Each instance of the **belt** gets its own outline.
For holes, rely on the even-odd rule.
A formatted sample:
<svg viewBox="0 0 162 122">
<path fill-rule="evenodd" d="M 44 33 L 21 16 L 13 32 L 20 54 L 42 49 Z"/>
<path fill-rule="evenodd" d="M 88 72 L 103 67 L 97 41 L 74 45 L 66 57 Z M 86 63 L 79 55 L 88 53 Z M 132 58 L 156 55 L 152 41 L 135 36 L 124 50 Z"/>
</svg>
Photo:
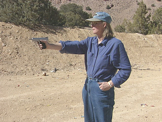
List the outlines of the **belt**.
<svg viewBox="0 0 162 122">
<path fill-rule="evenodd" d="M 105 81 L 100 79 L 95 78 L 87 77 L 88 80 L 94 80 L 98 82 L 107 82 L 109 81 Z"/>
</svg>

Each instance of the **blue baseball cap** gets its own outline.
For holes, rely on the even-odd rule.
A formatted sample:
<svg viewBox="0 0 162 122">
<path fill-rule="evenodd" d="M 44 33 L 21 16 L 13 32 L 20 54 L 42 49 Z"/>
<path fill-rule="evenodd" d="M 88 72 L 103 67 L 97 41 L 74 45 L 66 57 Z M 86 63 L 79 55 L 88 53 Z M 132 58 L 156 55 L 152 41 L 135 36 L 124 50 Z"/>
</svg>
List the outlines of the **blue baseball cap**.
<svg viewBox="0 0 162 122">
<path fill-rule="evenodd" d="M 108 13 L 104 12 L 98 12 L 92 17 L 94 18 L 86 19 L 86 21 L 92 21 L 90 22 L 95 21 L 102 21 L 106 22 L 110 24 L 112 20 L 110 15 Z"/>
</svg>

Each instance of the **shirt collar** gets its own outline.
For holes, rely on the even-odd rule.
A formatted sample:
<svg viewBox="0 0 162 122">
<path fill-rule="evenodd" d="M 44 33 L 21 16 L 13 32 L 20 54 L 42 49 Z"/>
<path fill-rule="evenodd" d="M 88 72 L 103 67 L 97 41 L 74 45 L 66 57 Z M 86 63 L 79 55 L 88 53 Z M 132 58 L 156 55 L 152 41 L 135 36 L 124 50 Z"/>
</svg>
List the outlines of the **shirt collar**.
<svg viewBox="0 0 162 122">
<path fill-rule="evenodd" d="M 108 38 L 104 38 L 105 39 L 101 42 L 105 47 L 109 39 Z"/>
<path fill-rule="evenodd" d="M 101 42 L 105 47 L 107 43 L 110 39 L 111 38 L 104 38 L 105 39 Z M 96 36 L 95 41 L 91 42 L 93 43 L 96 44 L 98 43 L 98 40 Z"/>
</svg>

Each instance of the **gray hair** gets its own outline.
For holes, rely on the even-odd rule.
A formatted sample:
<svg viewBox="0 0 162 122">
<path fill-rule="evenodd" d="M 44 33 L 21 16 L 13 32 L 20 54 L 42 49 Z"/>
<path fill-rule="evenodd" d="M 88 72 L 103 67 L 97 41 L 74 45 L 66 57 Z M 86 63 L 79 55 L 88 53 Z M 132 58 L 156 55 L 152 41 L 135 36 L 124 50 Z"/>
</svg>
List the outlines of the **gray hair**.
<svg viewBox="0 0 162 122">
<path fill-rule="evenodd" d="M 106 38 L 110 38 L 114 37 L 114 34 L 110 24 L 108 23 L 106 23 L 106 25 L 105 29 L 103 33 L 103 36 Z"/>
</svg>

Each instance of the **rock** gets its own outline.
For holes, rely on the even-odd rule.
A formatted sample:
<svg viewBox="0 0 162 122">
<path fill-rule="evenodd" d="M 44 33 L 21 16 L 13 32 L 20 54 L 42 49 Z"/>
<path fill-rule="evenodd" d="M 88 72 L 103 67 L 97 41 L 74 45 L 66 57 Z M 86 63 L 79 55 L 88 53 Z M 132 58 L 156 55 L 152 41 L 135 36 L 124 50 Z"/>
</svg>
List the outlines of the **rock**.
<svg viewBox="0 0 162 122">
<path fill-rule="evenodd" d="M 58 69 L 55 68 L 55 69 L 50 72 L 54 72 L 55 73 Z"/>
<path fill-rule="evenodd" d="M 42 75 L 45 76 L 46 76 L 46 73 L 44 71 Z"/>
</svg>

